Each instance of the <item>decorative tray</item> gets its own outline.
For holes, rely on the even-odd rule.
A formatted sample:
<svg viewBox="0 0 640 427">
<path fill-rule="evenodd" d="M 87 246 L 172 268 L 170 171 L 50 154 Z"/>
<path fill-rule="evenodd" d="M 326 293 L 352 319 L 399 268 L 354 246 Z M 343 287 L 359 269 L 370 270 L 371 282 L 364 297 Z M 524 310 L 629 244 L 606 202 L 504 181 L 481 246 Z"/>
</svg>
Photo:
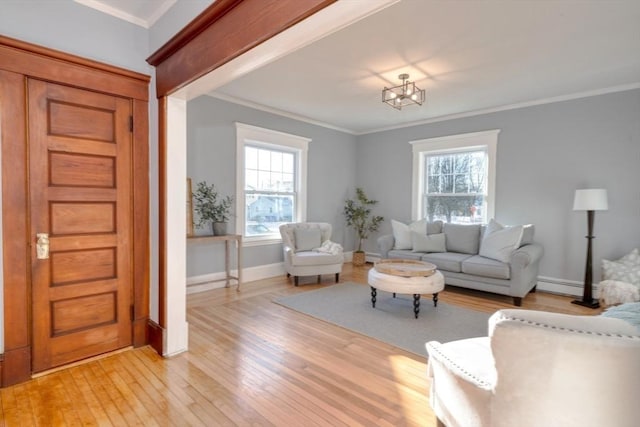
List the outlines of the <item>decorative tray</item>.
<svg viewBox="0 0 640 427">
<path fill-rule="evenodd" d="M 374 267 L 378 272 L 386 274 L 406 277 L 429 276 L 435 273 L 436 269 L 436 265 L 427 262 L 415 260 L 393 259 L 384 259 L 377 261 L 374 265 Z"/>
</svg>

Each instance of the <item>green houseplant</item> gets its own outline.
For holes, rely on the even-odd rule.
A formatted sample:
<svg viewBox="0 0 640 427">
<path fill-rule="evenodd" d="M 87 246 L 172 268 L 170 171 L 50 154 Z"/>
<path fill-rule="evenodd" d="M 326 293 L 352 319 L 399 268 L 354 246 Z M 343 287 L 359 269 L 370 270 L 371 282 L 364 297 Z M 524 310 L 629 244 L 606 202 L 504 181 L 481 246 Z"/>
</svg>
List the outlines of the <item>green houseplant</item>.
<svg viewBox="0 0 640 427">
<path fill-rule="evenodd" d="M 207 224 L 211 223 L 213 227 L 213 231 L 214 235 L 222 235 L 226 234 L 226 225 L 230 218 L 233 199 L 231 196 L 222 197 L 215 187 L 215 184 L 208 185 L 206 181 L 202 181 L 197 184 L 197 188 L 193 195 L 194 199 L 194 209 L 199 218 L 198 227 L 202 227 Z"/>
<path fill-rule="evenodd" d="M 351 227 L 356 231 L 358 238 L 358 244 L 357 249 L 354 253 L 353 260 L 353 265 L 362 265 L 365 261 L 365 254 L 362 248 L 362 242 L 368 237 L 370 233 L 377 231 L 381 223 L 384 219 L 382 216 L 372 215 L 372 208 L 378 201 L 369 199 L 362 188 L 356 188 L 356 199 L 346 199 L 343 211 L 345 216 L 347 225 Z"/>
</svg>

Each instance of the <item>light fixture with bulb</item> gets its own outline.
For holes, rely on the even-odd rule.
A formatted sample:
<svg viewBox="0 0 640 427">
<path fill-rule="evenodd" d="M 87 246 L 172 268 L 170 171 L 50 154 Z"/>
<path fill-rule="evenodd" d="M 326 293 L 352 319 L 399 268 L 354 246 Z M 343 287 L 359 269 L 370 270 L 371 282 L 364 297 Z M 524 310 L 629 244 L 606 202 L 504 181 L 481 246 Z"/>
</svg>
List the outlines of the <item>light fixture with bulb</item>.
<svg viewBox="0 0 640 427">
<path fill-rule="evenodd" d="M 385 87 L 382 91 L 382 102 L 386 103 L 399 110 L 404 106 L 412 104 L 422 105 L 425 99 L 425 90 L 418 88 L 415 84 L 415 82 L 409 82 L 409 74 L 403 73 L 397 77 L 402 80 L 402 84 L 389 88 Z"/>
</svg>

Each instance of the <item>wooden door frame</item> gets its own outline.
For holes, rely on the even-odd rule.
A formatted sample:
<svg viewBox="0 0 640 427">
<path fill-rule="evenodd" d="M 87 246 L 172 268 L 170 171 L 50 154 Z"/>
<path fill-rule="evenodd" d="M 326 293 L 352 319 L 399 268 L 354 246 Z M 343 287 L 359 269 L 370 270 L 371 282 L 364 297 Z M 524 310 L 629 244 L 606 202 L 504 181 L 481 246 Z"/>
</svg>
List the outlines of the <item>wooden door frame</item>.
<svg viewBox="0 0 640 427">
<path fill-rule="evenodd" d="M 167 133 L 167 108 L 169 96 L 189 84 L 333 3 L 338 0 L 217 0 L 171 39 L 147 59 L 148 63 L 156 67 L 156 91 L 158 99 L 158 127 L 159 235 L 159 267 L 158 276 L 159 282 L 158 323 L 151 322 L 150 335 L 150 343 L 159 354 L 163 354 L 164 346 L 163 341 L 167 326 L 167 226 L 166 197 L 168 189 L 167 184 L 166 156 L 168 140 Z"/>
<path fill-rule="evenodd" d="M 0 365 L 0 386 L 4 387 L 28 380 L 31 376 L 31 255 L 33 239 L 29 230 L 28 179 L 26 117 L 26 78 L 34 78 L 131 99 L 134 128 L 133 133 L 132 162 L 133 246 L 132 299 L 134 303 L 133 336 L 134 347 L 148 343 L 149 291 L 149 265 L 148 92 L 149 76 L 6 37 L 0 36 L 0 126 L 2 145 L 2 227 L 4 298 L 4 353 Z"/>
</svg>

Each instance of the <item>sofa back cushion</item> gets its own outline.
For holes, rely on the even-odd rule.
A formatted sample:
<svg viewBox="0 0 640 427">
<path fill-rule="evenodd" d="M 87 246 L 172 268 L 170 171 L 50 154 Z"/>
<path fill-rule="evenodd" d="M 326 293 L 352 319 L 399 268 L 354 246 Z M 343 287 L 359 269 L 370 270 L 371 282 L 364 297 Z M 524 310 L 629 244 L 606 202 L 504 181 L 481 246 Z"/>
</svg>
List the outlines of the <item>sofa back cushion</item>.
<svg viewBox="0 0 640 427">
<path fill-rule="evenodd" d="M 445 223 L 443 227 L 446 241 L 446 248 L 448 252 L 454 252 L 474 255 L 478 254 L 479 249 L 481 225 L 479 224 L 457 224 Z"/>
<path fill-rule="evenodd" d="M 391 219 L 392 232 L 394 237 L 394 249 L 399 249 L 409 250 L 413 249 L 412 233 L 417 233 L 421 235 L 426 235 L 442 233 L 442 228 L 443 222 L 441 221 L 428 222 L 424 219 L 419 220 L 407 225 L 401 222 Z"/>
<path fill-rule="evenodd" d="M 480 246 L 479 255 L 505 263 L 509 262 L 512 254 L 521 244 L 524 226 L 518 226 L 506 227 L 496 221 L 492 218 L 485 230 Z"/>
</svg>

